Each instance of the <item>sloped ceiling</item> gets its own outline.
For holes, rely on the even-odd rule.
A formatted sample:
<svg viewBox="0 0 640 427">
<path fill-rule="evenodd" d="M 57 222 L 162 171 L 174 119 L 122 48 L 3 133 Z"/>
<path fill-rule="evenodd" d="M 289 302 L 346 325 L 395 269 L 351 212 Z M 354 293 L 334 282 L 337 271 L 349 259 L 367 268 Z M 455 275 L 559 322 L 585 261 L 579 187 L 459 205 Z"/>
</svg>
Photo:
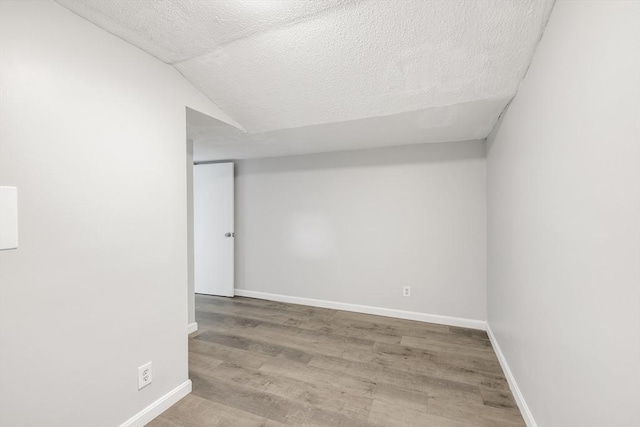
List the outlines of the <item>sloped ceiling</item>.
<svg viewBox="0 0 640 427">
<path fill-rule="evenodd" d="M 240 130 L 190 111 L 189 116 L 190 137 L 194 138 L 197 160 L 255 157 L 341 150 L 385 145 L 482 139 L 488 134 L 523 78 L 553 3 L 541 0 L 444 0 L 154 0 L 58 0 L 66 8 L 172 65 L 245 129 Z"/>
</svg>

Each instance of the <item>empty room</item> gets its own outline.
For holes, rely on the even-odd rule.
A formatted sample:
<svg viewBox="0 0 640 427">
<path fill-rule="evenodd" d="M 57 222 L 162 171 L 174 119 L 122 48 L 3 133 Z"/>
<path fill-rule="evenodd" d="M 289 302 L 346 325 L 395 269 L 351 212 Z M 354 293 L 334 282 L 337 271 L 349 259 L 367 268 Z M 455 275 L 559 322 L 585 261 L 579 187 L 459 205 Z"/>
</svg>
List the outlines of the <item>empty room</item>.
<svg viewBox="0 0 640 427">
<path fill-rule="evenodd" d="M 442 427 L 640 427 L 640 0 L 0 0 L 0 427 L 422 426 Z"/>
</svg>

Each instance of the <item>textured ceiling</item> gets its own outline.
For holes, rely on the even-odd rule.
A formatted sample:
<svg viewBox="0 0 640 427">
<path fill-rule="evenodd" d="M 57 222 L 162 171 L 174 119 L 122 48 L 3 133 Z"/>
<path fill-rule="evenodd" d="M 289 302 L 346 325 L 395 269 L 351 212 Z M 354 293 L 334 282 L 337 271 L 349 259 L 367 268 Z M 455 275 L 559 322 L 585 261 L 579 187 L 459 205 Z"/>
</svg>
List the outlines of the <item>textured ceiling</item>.
<svg viewBox="0 0 640 427">
<path fill-rule="evenodd" d="M 373 146 L 485 138 L 515 92 L 528 66 L 553 2 L 540 0 L 450 0 L 442 1 L 420 0 L 153 0 L 59 0 L 60 4 L 175 67 L 246 130 L 246 134 L 210 120 L 208 124 L 191 125 L 197 150 L 213 158 L 237 158 L 339 150 Z"/>
<path fill-rule="evenodd" d="M 212 160 L 251 158 L 316 153 L 387 146 L 448 141 L 478 140 L 484 139 L 493 126 L 507 99 L 477 101 L 450 106 L 415 111 L 387 116 L 286 129 L 260 133 L 245 133 L 225 123 L 193 110 L 188 110 L 187 117 L 189 125 L 188 137 L 194 141 L 194 160 L 198 162 Z"/>
</svg>

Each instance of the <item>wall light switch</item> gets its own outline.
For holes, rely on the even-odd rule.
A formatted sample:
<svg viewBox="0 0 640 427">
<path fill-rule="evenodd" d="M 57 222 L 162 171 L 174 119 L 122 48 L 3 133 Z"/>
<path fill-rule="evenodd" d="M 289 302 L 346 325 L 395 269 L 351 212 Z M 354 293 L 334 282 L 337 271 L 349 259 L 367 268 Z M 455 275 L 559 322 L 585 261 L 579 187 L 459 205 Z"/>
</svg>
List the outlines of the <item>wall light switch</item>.
<svg viewBox="0 0 640 427">
<path fill-rule="evenodd" d="M 0 186 L 0 250 L 14 249 L 18 249 L 18 211 L 17 188 L 15 187 Z"/>
</svg>

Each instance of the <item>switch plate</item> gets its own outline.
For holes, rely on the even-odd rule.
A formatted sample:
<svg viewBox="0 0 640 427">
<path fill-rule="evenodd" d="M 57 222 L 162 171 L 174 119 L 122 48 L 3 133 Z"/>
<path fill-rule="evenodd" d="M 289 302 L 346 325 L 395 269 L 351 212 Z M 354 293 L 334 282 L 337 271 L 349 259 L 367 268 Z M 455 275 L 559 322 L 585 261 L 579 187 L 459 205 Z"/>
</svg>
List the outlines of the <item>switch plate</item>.
<svg viewBox="0 0 640 427">
<path fill-rule="evenodd" d="M 15 187 L 0 186 L 0 250 L 17 249 L 18 247 L 18 211 L 17 188 Z"/>
<path fill-rule="evenodd" d="M 138 368 L 138 391 L 152 383 L 152 362 L 148 362 Z"/>
<path fill-rule="evenodd" d="M 406 297 L 410 297 L 411 295 L 411 290 L 410 286 L 407 286 L 403 287 L 403 296 Z"/>
</svg>

